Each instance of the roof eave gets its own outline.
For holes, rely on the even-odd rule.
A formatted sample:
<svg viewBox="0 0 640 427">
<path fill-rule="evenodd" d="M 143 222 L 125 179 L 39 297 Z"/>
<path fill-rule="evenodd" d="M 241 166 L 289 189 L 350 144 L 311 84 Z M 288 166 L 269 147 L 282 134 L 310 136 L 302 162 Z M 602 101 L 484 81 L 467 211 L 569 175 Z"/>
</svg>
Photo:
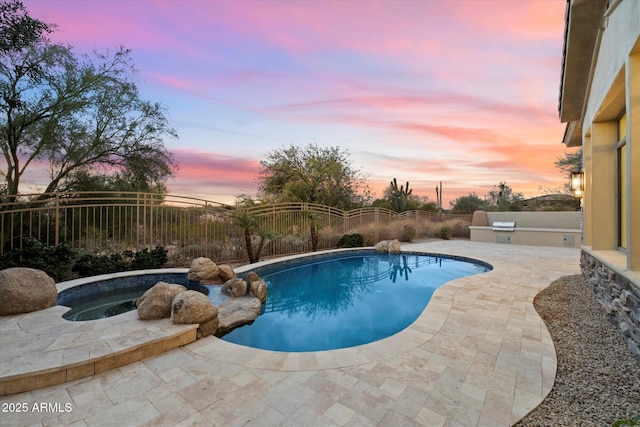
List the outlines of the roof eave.
<svg viewBox="0 0 640 427">
<path fill-rule="evenodd" d="M 563 144 L 568 147 L 580 147 L 582 144 L 582 127 L 580 121 L 572 121 L 567 124 L 563 138 Z"/>
<path fill-rule="evenodd" d="M 607 5 L 607 0 L 567 0 L 567 8 L 565 16 L 565 30 L 562 69 L 559 102 L 559 114 L 561 122 L 580 121 L 587 91 L 588 77 L 591 68 L 594 48 L 595 48 L 598 30 L 601 26 L 603 18 Z"/>
</svg>

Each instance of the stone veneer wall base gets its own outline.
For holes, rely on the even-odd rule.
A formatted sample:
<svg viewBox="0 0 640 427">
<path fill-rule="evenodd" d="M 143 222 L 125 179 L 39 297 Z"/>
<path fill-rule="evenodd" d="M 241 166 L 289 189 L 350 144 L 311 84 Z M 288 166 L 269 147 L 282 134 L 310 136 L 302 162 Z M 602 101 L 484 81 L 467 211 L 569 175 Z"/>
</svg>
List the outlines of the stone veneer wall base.
<svg viewBox="0 0 640 427">
<path fill-rule="evenodd" d="M 611 321 L 619 330 L 626 341 L 629 348 L 635 356 L 636 360 L 640 363 L 640 290 L 631 283 L 628 279 L 612 270 L 600 261 L 584 251 L 581 252 L 581 268 L 584 276 L 594 288 L 597 300 L 609 315 Z"/>
</svg>

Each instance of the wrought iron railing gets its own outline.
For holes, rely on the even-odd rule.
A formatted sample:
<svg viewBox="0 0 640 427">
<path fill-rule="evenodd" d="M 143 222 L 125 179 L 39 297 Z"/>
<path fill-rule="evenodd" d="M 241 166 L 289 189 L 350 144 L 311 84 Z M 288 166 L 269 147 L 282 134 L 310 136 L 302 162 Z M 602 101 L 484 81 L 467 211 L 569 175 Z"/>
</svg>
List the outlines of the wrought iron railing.
<svg viewBox="0 0 640 427">
<path fill-rule="evenodd" d="M 136 251 L 161 246 L 168 250 L 170 265 L 188 265 L 191 260 L 200 256 L 208 257 L 217 262 L 241 262 L 247 259 L 243 233 L 233 216 L 239 210 L 227 205 L 191 197 L 128 192 L 61 192 L 48 194 L 24 195 L 17 201 L 0 204 L 0 255 L 13 248 L 21 248 L 28 238 L 35 238 L 49 245 L 66 243 L 84 253 L 108 255 L 126 250 Z M 269 243 L 264 246 L 261 256 L 267 257 L 312 251 L 311 230 L 312 224 L 318 232 L 318 249 L 333 248 L 344 234 L 361 233 L 367 245 L 372 245 L 381 240 L 406 237 L 415 239 L 439 236 L 443 227 L 447 227 L 449 237 L 468 238 L 471 216 L 442 214 L 422 211 L 395 212 L 387 209 L 370 207 L 345 211 L 322 205 L 303 203 L 283 203 L 255 206 L 242 211 L 257 219 L 258 228 L 269 231 Z"/>
</svg>

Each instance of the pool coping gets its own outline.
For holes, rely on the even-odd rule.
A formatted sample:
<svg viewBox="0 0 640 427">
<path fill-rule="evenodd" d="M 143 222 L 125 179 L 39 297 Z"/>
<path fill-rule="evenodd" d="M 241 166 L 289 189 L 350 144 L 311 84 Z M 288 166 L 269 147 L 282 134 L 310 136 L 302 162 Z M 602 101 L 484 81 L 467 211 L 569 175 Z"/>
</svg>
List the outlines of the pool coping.
<svg viewBox="0 0 640 427">
<path fill-rule="evenodd" d="M 0 348 L 0 397 L 38 389 L 79 379 L 152 357 L 196 341 L 197 324 L 185 325 L 175 325 L 168 319 L 139 320 L 135 310 L 108 318 L 85 321 L 68 321 L 61 316 L 70 308 L 61 304 L 36 312 L 0 317 L 3 344 Z M 114 279 L 152 274 L 187 274 L 189 268 L 164 268 L 158 269 L 126 271 L 70 280 L 56 284 L 58 294 L 75 287 Z M 311 254 L 305 253 L 271 259 L 235 268 L 236 274 L 241 275 L 257 268 L 287 261 L 336 253 L 363 251 L 371 252 L 372 248 L 349 248 L 344 249 L 321 251 Z M 67 342 L 82 344 L 68 348 L 44 338 L 52 333 L 57 334 Z M 17 348 L 26 351 L 13 354 L 6 349 L 12 344 Z M 90 337 L 96 330 L 104 334 L 94 339 Z M 37 344 L 45 342 L 44 347 Z"/>
<path fill-rule="evenodd" d="M 170 365 L 179 356 L 201 361 L 226 373 L 247 371 L 271 377 L 270 372 L 279 372 L 291 381 L 303 381 L 315 372 L 325 372 L 324 379 L 349 374 L 356 377 L 379 369 L 398 369 L 395 379 L 403 378 L 404 387 L 416 387 L 415 379 L 403 376 L 415 368 L 430 378 L 423 393 L 435 393 L 412 418 L 420 424 L 430 425 L 431 420 L 473 420 L 468 425 L 511 425 L 539 404 L 549 392 L 555 380 L 556 363 L 554 346 L 547 329 L 533 307 L 533 297 L 559 277 L 579 273 L 579 250 L 572 248 L 548 248 L 491 244 L 462 241 L 439 241 L 404 245 L 403 251 L 467 256 L 493 264 L 494 270 L 448 282 L 435 291 L 431 301 L 418 320 L 406 329 L 391 337 L 372 343 L 346 349 L 306 353 L 288 353 L 254 349 L 226 342 L 211 336 L 183 346 L 166 359 L 161 355 L 142 362 L 151 366 Z M 0 335 L 5 345 L 7 333 L 19 323 L 25 328 L 33 316 L 25 315 L 23 319 L 0 319 Z M 381 393 L 400 385 L 389 377 L 380 388 Z M 419 364 L 414 367 L 402 365 L 409 360 Z M 118 375 L 119 369 L 100 375 Z M 366 412 L 356 410 L 356 416 L 367 416 Z M 0 365 L 5 366 L 5 358 L 0 358 Z M 140 395 L 141 403 L 148 401 Z"/>
<path fill-rule="evenodd" d="M 6 357 L 0 348 L 0 397 L 42 388 L 82 378 L 152 357 L 196 341 L 197 324 L 187 325 L 173 325 L 169 319 L 139 320 L 135 310 L 105 319 L 82 321 L 65 320 L 62 316 L 69 308 L 63 305 L 57 305 L 40 311 L 11 316 L 5 316 L 1 319 L 9 324 L 14 321 L 19 330 L 13 332 L 14 338 L 6 337 L 6 330 L 2 329 L 5 343 L 28 347 L 25 341 L 38 342 L 43 340 L 43 334 L 55 333 L 64 337 L 66 342 L 84 342 L 79 346 L 73 346 L 73 354 L 82 356 L 65 355 L 62 344 L 44 349 L 37 345 L 31 351 Z M 367 344 L 376 361 L 411 349 L 406 344 L 394 343 L 399 333 L 422 327 L 424 312 L 410 326 L 390 337 L 358 346 L 325 351 L 329 357 L 325 367 L 346 367 L 362 363 L 362 359 L 354 355 L 354 350 Z M 359 247 L 328 250 L 286 256 L 244 265 L 234 269 L 237 275 L 242 276 L 253 270 L 263 269 L 271 265 L 321 258 L 329 258 L 333 255 L 351 254 L 356 255 L 377 253 L 373 247 Z M 162 269 L 137 270 L 106 274 L 57 283 L 58 294 L 73 288 L 107 280 L 153 274 L 187 274 L 189 268 L 160 268 Z M 476 262 L 493 268 L 488 262 L 478 259 L 439 253 L 419 251 L 402 251 L 406 254 L 417 254 Z M 283 353 L 247 347 L 244 357 L 259 360 L 262 352 Z M 106 339 L 91 340 L 87 329 L 110 330 Z M 225 357 L 234 352 L 217 352 L 221 361 L 234 362 L 235 356 Z M 221 349 L 228 345 L 237 346 L 217 338 Z M 130 335 L 150 336 L 153 338 L 131 339 Z M 397 352 L 388 352 L 390 344 Z M 21 330 L 24 336 L 16 336 Z M 433 318 L 426 321 L 433 323 Z M 41 328 L 42 322 L 47 327 Z M 281 368 L 287 370 L 286 364 Z"/>
<path fill-rule="evenodd" d="M 106 319 L 93 320 L 89 328 L 86 322 L 75 322 L 64 320 L 62 316 L 69 308 L 62 306 L 56 306 L 37 312 L 36 316 L 20 315 L 8 316 L 2 327 L 3 341 L 0 360 L 0 396 L 9 395 L 42 388 L 97 374 L 169 351 L 195 341 L 198 325 L 172 325 L 169 319 L 162 319 L 142 321 L 137 318 L 137 311 L 133 311 Z M 68 347 L 66 343 L 77 341 L 78 345 Z M 15 326 L 11 329 L 4 324 L 10 322 Z M 17 350 L 12 351 L 4 348 L 10 346 Z M 51 339 L 51 334 L 56 334 L 56 339 Z"/>
</svg>

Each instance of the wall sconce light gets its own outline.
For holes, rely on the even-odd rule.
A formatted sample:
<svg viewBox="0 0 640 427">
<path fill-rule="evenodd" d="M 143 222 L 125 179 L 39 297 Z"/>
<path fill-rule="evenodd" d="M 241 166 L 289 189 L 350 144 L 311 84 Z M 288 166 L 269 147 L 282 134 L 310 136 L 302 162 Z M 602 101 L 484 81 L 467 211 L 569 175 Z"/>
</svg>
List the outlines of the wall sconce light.
<svg viewBox="0 0 640 427">
<path fill-rule="evenodd" d="M 576 198 L 582 198 L 584 191 L 584 171 L 573 171 L 570 175 L 570 190 Z"/>
</svg>

